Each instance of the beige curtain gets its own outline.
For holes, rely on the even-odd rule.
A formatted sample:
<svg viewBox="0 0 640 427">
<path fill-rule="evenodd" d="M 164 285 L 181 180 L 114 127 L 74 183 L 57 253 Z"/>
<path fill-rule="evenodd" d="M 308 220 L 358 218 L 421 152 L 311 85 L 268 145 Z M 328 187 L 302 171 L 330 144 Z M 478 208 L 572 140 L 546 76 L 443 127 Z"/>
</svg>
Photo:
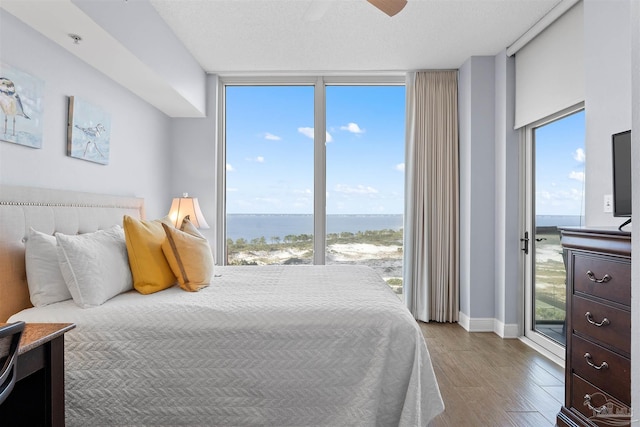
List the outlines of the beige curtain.
<svg viewBox="0 0 640 427">
<path fill-rule="evenodd" d="M 404 257 L 404 271 L 403 290 L 406 304 L 416 319 L 423 321 L 454 322 L 458 321 L 459 303 L 459 178 L 457 88 L 457 71 L 426 71 L 407 74 L 406 86 L 407 112 L 405 182 Z"/>
</svg>

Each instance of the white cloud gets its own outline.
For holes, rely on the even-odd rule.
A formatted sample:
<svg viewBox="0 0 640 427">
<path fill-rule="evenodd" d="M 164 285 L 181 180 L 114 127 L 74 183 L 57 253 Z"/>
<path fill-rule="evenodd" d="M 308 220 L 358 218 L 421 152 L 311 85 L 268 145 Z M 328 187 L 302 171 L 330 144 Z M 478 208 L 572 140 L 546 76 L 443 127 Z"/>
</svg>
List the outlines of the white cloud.
<svg viewBox="0 0 640 427">
<path fill-rule="evenodd" d="M 315 138 L 314 137 L 314 128 L 312 127 L 298 127 L 298 132 L 311 139 Z M 333 139 L 331 135 L 327 130 L 326 135 L 326 142 L 331 142 L 334 140 Z"/>
<path fill-rule="evenodd" d="M 230 187 L 229 186 L 226 190 L 226 192 L 237 192 L 238 190 L 238 188 Z"/>
<path fill-rule="evenodd" d="M 361 134 L 365 132 L 365 130 L 360 128 L 358 124 L 351 122 L 345 126 L 341 126 L 340 129 L 343 130 L 356 134 Z"/>
<path fill-rule="evenodd" d="M 262 156 L 258 156 L 254 158 L 245 158 L 246 161 L 251 162 L 263 163 L 265 162 L 265 158 Z"/>
<path fill-rule="evenodd" d="M 308 189 L 294 190 L 293 189 L 293 193 L 296 194 L 303 194 L 308 195 L 312 194 L 312 193 L 311 189 L 306 188 Z"/>
<path fill-rule="evenodd" d="M 231 172 L 235 171 L 235 170 L 232 165 L 227 163 L 226 166 L 226 171 Z"/>
<path fill-rule="evenodd" d="M 264 135 L 264 138 L 267 140 L 278 141 L 282 139 L 282 138 L 276 135 L 272 134 L 268 132 L 267 131 Z"/>
<path fill-rule="evenodd" d="M 571 171 L 568 178 L 582 182 L 584 182 L 585 177 L 584 176 L 584 172 Z"/>
<path fill-rule="evenodd" d="M 327 130 L 326 135 L 326 141 L 324 141 L 328 143 L 333 141 L 333 139 L 329 132 Z"/>
<path fill-rule="evenodd" d="M 581 148 L 577 148 L 573 155 L 573 156 L 575 160 L 581 163 L 583 163 L 585 160 L 586 156 L 584 150 Z"/>
<path fill-rule="evenodd" d="M 334 191 L 341 193 L 350 194 L 377 194 L 378 190 L 370 186 L 359 185 L 355 186 L 351 186 L 344 184 L 338 184 L 334 187 Z"/>
<path fill-rule="evenodd" d="M 312 139 L 314 138 L 314 128 L 310 127 L 300 127 L 298 128 L 298 132 L 299 132 L 305 136 Z"/>
<path fill-rule="evenodd" d="M 576 206 L 578 207 L 572 211 L 579 211 L 579 204 L 584 198 L 584 194 L 580 189 L 572 188 L 566 188 L 568 189 L 556 190 L 551 192 L 547 191 L 540 191 L 536 192 L 536 201 L 541 207 L 562 206 Z M 550 214 L 550 212 L 545 212 L 541 210 L 542 214 Z M 564 209 L 565 214 L 570 210 Z M 577 206 L 574 202 L 578 202 Z"/>
<path fill-rule="evenodd" d="M 551 197 L 551 193 L 547 191 L 539 191 L 536 193 L 536 197 L 541 200 L 549 200 L 553 197 Z"/>
<path fill-rule="evenodd" d="M 400 163 L 395 166 L 395 169 L 398 171 L 405 171 L 405 163 Z"/>
</svg>

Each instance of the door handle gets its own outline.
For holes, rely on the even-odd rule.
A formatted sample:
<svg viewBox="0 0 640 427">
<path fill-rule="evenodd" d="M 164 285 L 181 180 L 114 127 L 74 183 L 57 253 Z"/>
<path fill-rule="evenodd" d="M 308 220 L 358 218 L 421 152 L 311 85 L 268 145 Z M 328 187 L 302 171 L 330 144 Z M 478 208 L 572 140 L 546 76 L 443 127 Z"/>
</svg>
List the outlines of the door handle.
<svg viewBox="0 0 640 427">
<path fill-rule="evenodd" d="M 530 253 L 529 252 L 529 233 L 527 230 L 524 234 L 524 238 L 521 238 L 520 241 L 523 242 L 524 242 L 524 247 L 520 249 L 526 254 Z"/>
</svg>

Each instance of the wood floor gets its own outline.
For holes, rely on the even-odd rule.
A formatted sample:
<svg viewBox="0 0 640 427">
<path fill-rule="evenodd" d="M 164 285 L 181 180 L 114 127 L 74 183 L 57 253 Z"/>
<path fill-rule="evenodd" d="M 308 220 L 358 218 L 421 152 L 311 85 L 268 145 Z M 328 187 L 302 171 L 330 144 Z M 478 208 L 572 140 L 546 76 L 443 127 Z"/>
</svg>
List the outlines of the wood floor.
<svg viewBox="0 0 640 427">
<path fill-rule="evenodd" d="M 555 418 L 564 400 L 564 369 L 516 339 L 503 339 L 492 333 L 469 333 L 457 324 L 421 323 L 421 328 L 425 337 L 445 406 L 445 412 L 431 422 L 428 427 L 491 426 L 546 427 L 555 426 Z"/>
</svg>

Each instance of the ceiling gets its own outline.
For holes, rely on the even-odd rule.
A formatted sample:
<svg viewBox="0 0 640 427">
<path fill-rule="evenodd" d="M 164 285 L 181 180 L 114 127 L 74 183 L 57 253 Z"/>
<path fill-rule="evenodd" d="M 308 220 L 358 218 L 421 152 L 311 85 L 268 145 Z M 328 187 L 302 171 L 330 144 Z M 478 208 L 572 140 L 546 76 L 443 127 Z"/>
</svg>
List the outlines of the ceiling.
<svg viewBox="0 0 640 427">
<path fill-rule="evenodd" d="M 142 98 L 171 117 L 201 117 L 205 116 L 206 88 L 204 72 L 221 75 L 350 75 L 383 74 L 400 76 L 408 70 L 435 69 L 457 69 L 471 56 L 495 55 L 512 44 L 557 5 L 575 3 L 575 0 L 409 0 L 405 8 L 395 16 L 389 17 L 365 0 L 0 0 L 0 7 Z M 69 38 L 70 33 L 80 34 L 83 39 L 78 45 Z"/>
<path fill-rule="evenodd" d="M 393 18 L 388 16 L 364 0 L 150 0 L 151 4 L 204 69 L 210 73 L 287 72 L 402 71 L 420 69 L 457 69 L 472 55 L 495 55 L 515 41 L 561 0 L 409 0 L 407 6 Z"/>
</svg>

